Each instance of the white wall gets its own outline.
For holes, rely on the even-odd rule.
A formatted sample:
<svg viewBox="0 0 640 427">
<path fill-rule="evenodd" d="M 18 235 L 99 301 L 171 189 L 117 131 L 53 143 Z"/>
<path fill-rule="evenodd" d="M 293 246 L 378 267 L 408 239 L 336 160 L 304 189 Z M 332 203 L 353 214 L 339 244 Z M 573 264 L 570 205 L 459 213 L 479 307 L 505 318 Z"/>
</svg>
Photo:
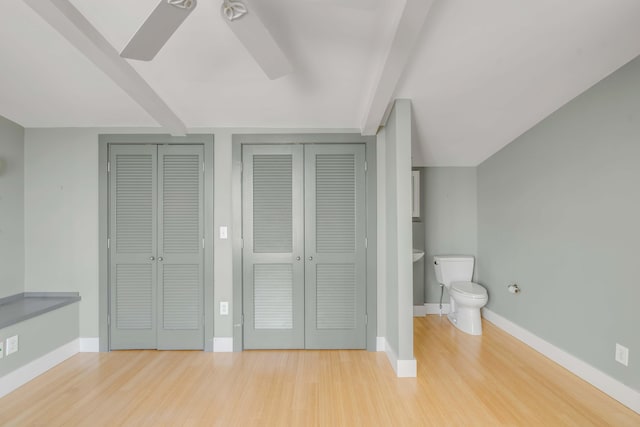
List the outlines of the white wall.
<svg viewBox="0 0 640 427">
<path fill-rule="evenodd" d="M 24 128 L 0 116 L 0 298 L 24 292 L 24 145 Z"/>
</svg>

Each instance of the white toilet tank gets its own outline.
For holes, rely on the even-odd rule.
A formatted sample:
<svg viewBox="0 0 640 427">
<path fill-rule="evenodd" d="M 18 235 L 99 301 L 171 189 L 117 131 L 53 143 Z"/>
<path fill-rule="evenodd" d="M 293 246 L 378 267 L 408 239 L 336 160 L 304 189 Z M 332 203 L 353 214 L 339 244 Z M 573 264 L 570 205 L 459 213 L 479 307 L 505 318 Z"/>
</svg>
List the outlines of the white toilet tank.
<svg viewBox="0 0 640 427">
<path fill-rule="evenodd" d="M 436 277 L 439 283 L 443 284 L 448 288 L 452 282 L 470 282 L 473 276 L 474 262 L 474 256 L 434 256 L 434 265 Z"/>
</svg>

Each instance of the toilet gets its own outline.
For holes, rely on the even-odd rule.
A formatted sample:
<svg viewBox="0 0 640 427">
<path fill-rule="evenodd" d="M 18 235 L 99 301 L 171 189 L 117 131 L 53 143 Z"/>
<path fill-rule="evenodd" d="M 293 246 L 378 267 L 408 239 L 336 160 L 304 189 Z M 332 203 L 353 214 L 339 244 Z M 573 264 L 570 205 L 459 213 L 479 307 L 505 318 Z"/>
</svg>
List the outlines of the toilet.
<svg viewBox="0 0 640 427">
<path fill-rule="evenodd" d="M 487 290 L 482 286 L 472 282 L 474 267 L 474 256 L 434 256 L 434 262 L 435 272 L 438 282 L 446 287 L 450 297 L 450 310 L 448 318 L 457 328 L 466 333 L 473 335 L 482 335 L 482 327 L 480 309 L 485 306 L 488 300 Z"/>
</svg>

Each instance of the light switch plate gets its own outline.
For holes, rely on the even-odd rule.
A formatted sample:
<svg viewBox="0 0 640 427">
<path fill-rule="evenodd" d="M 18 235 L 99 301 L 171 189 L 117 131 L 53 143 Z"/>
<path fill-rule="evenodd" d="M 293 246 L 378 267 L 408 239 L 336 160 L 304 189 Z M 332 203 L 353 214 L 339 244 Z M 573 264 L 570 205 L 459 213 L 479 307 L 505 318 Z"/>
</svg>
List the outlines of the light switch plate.
<svg viewBox="0 0 640 427">
<path fill-rule="evenodd" d="M 228 230 L 226 226 L 220 226 L 220 231 L 219 236 L 220 234 L 220 239 L 227 239 L 228 237 Z"/>
</svg>

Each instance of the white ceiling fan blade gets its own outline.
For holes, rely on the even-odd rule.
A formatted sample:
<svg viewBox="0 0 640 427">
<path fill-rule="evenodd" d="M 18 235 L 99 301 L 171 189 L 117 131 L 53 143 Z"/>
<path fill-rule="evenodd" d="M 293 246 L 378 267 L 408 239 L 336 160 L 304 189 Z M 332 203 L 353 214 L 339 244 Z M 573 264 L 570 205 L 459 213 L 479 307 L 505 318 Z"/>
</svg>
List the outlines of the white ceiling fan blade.
<svg viewBox="0 0 640 427">
<path fill-rule="evenodd" d="M 292 72 L 292 67 L 288 59 L 254 10 L 248 1 L 244 1 L 246 4 L 248 12 L 244 15 L 231 21 L 223 14 L 223 19 L 270 79 L 276 79 Z"/>
<path fill-rule="evenodd" d="M 380 0 L 305 0 L 309 3 L 314 3 L 318 5 L 324 5 L 333 7 L 337 7 L 350 9 L 365 10 L 374 10 L 380 6 Z"/>
<path fill-rule="evenodd" d="M 197 4 L 196 0 L 177 1 L 173 0 L 161 0 L 157 6 L 138 30 L 120 54 L 123 57 L 132 59 L 148 61 L 154 58 L 159 51 L 182 23 L 195 8 Z"/>
</svg>

